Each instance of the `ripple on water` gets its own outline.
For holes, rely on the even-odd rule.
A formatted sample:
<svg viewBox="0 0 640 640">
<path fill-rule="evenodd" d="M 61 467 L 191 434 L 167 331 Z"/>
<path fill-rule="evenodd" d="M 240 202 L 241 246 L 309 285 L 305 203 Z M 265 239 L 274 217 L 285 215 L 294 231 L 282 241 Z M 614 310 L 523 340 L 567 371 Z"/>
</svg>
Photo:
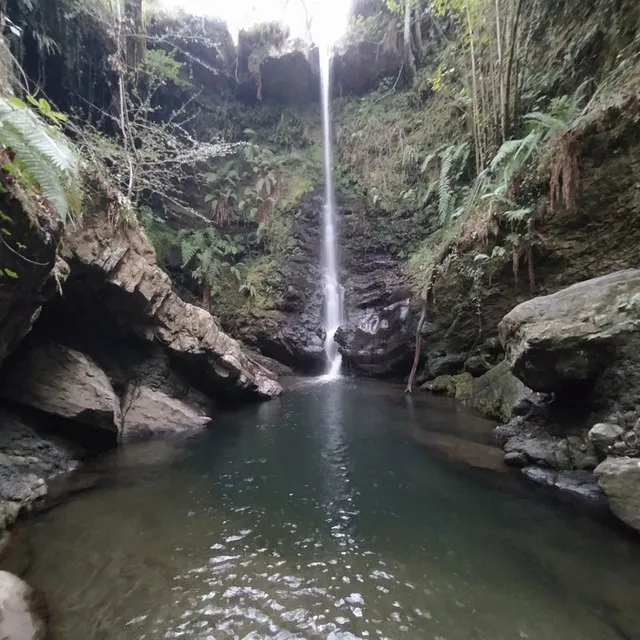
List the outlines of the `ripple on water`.
<svg viewBox="0 0 640 640">
<path fill-rule="evenodd" d="M 140 474 L 115 468 L 113 484 L 99 491 L 84 494 L 39 518 L 31 527 L 36 554 L 29 580 L 45 592 L 54 612 L 53 626 L 60 640 L 219 640 L 235 638 L 247 640 L 347 640 L 352 638 L 454 640 L 620 640 L 619 627 L 627 637 L 640 637 L 638 572 L 640 552 L 598 525 L 493 485 L 485 477 L 442 466 L 402 434 L 400 425 L 412 426 L 412 413 L 390 393 L 378 393 L 345 381 L 339 393 L 329 384 L 304 389 L 268 406 L 238 413 L 232 420 L 234 429 L 191 444 L 177 461 Z"/>
</svg>

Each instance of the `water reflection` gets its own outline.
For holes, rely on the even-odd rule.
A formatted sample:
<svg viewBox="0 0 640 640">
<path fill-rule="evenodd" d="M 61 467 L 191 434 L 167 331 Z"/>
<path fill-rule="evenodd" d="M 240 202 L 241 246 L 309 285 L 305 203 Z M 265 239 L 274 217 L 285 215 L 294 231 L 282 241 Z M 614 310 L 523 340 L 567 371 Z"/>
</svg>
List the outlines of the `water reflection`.
<svg viewBox="0 0 640 640">
<path fill-rule="evenodd" d="M 598 524 L 540 502 L 518 491 L 498 488 L 494 474 L 446 465 L 416 444 L 411 433 L 432 423 L 439 437 L 462 432 L 465 418 L 445 407 L 402 399 L 402 391 L 347 381 L 303 386 L 285 398 L 220 419 L 217 435 L 187 442 L 178 455 L 142 472 L 134 465 L 119 467 L 118 482 L 98 491 L 84 494 L 36 520 L 31 529 L 36 552 L 29 580 L 44 591 L 54 611 L 53 628 L 61 640 L 253 639 L 402 638 L 505 640 L 611 640 L 640 637 L 640 622 L 637 618 L 639 550 Z M 479 435 L 481 425 L 470 420 L 466 428 Z"/>
</svg>

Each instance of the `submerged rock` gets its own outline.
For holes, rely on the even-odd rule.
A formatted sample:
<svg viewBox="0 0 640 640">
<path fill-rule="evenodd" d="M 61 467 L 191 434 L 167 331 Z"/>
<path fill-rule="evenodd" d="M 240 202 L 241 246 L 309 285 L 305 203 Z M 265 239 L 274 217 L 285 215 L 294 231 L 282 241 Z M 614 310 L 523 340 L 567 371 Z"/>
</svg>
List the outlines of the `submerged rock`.
<svg viewBox="0 0 640 640">
<path fill-rule="evenodd" d="M 0 637 L 4 640 L 44 640 L 47 634 L 47 630 L 44 615 L 44 604 L 41 597 L 25 582 L 16 576 L 5 571 L 0 571 Z"/>
<path fill-rule="evenodd" d="M 592 473 L 585 471 L 557 471 L 533 466 L 529 466 L 522 469 L 523 474 L 530 480 L 549 487 L 554 488 L 578 498 L 606 507 L 607 502 Z"/>
<path fill-rule="evenodd" d="M 640 270 L 629 269 L 576 284 L 551 295 L 535 298 L 519 305 L 504 317 L 499 326 L 500 336 L 506 350 L 506 359 L 513 373 L 534 391 L 551 392 L 595 380 L 614 360 L 617 345 L 632 333 L 640 331 L 640 305 L 634 303 L 634 296 L 640 295 Z"/>
<path fill-rule="evenodd" d="M 20 353 L 19 358 L 11 368 L 5 371 L 0 386 L 0 393 L 4 398 L 26 406 L 92 426 L 115 431 L 120 420 L 120 403 L 106 374 L 92 359 L 80 352 L 56 343 L 31 345 Z"/>
<path fill-rule="evenodd" d="M 608 497 L 611 508 L 615 515 L 628 525 L 640 532 L 640 460 L 626 457 L 616 458 L 609 457 L 595 469 L 595 475 L 601 488 Z"/>
</svg>

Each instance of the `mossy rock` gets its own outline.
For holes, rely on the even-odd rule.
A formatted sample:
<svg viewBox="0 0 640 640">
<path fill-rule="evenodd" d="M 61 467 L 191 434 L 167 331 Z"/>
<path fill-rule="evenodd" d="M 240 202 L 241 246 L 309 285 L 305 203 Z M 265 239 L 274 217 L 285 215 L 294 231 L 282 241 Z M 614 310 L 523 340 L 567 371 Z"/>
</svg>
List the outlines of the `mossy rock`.
<svg viewBox="0 0 640 640">
<path fill-rule="evenodd" d="M 444 395 L 462 400 L 470 394 L 473 383 L 473 378 L 470 374 L 465 372 L 454 376 L 450 375 L 445 375 L 439 376 L 433 380 L 422 385 L 420 389 L 439 395 Z"/>
</svg>

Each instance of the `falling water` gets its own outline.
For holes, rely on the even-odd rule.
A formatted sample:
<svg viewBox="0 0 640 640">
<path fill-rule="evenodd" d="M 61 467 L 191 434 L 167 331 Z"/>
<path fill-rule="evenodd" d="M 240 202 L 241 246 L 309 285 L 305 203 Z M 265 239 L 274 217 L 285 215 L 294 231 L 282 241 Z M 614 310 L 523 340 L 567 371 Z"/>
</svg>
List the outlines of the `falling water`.
<svg viewBox="0 0 640 640">
<path fill-rule="evenodd" d="M 336 223 L 336 210 L 332 166 L 331 118 L 330 107 L 330 63 L 331 59 L 329 46 L 320 46 L 320 69 L 321 73 L 324 147 L 325 201 L 323 213 L 323 270 L 325 282 L 325 351 L 327 359 L 326 376 L 331 377 L 336 377 L 340 374 L 341 358 L 338 347 L 335 341 L 335 334 L 343 321 L 343 291 L 338 279 Z"/>
</svg>

